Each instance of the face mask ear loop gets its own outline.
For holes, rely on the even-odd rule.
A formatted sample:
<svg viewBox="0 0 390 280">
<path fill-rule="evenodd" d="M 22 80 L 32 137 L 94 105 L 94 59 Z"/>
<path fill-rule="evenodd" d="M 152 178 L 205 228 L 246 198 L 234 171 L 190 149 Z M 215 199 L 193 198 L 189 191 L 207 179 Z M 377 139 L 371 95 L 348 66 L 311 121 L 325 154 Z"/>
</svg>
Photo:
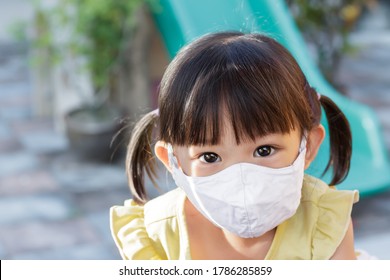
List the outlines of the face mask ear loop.
<svg viewBox="0 0 390 280">
<path fill-rule="evenodd" d="M 304 131 L 300 145 L 299 149 L 299 153 L 300 153 L 304 150 L 306 149 L 307 139 L 308 134 L 307 131 Z"/>
<path fill-rule="evenodd" d="M 172 169 L 178 169 L 178 163 L 177 159 L 174 154 L 173 152 L 173 148 L 171 144 L 169 142 L 167 145 L 168 156 L 169 164 Z"/>
</svg>

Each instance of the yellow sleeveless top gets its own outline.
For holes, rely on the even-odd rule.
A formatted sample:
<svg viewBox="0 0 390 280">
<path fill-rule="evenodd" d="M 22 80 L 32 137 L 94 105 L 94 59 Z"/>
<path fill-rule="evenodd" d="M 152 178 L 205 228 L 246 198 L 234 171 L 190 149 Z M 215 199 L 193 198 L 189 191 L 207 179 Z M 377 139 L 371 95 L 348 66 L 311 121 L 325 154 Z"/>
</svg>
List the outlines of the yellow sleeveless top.
<svg viewBox="0 0 390 280">
<path fill-rule="evenodd" d="M 353 204 L 359 200 L 358 191 L 341 191 L 330 187 L 322 181 L 305 174 L 303 185 L 301 202 L 295 214 L 277 227 L 273 242 L 266 256 L 268 260 L 310 259 L 319 260 L 330 259 L 345 236 L 349 224 Z M 191 259 L 190 248 L 184 212 L 185 193 L 179 188 L 177 188 L 148 202 L 143 206 L 139 206 L 132 200 L 126 200 L 123 206 L 113 206 L 110 210 L 110 225 L 112 235 L 123 259 L 144 260 L 180 260 Z"/>
</svg>

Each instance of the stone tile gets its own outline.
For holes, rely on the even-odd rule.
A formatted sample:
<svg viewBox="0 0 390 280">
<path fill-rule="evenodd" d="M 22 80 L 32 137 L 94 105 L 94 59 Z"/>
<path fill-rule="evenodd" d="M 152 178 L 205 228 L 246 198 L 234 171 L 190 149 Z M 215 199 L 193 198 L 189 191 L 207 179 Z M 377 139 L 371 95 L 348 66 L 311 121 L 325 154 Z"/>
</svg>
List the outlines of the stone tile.
<svg viewBox="0 0 390 280">
<path fill-rule="evenodd" d="M 22 147 L 20 143 L 19 140 L 18 140 L 14 138 L 2 139 L 0 135 L 0 153 L 14 153 L 19 151 L 23 148 Z"/>
<path fill-rule="evenodd" d="M 35 251 L 17 254 L 11 256 L 11 259 L 18 260 L 121 260 L 120 255 L 114 249 L 102 244 L 95 244 L 89 245 L 79 245 L 71 247 L 65 247 L 57 248 L 50 250 L 45 250 Z"/>
<path fill-rule="evenodd" d="M 360 34 L 357 36 L 351 36 L 351 40 L 350 41 L 352 45 L 356 47 L 357 46 L 360 50 L 369 51 L 373 49 L 380 48 L 386 46 L 390 46 L 390 39 L 389 32 L 385 31 L 387 32 L 376 32 L 372 34 Z M 365 40 L 368 40 L 365 42 L 361 42 Z"/>
<path fill-rule="evenodd" d="M 105 244 L 115 247 L 116 246 L 110 232 L 110 230 L 109 209 L 105 209 L 105 210 L 92 213 L 87 215 L 86 217 L 89 222 L 93 225 L 96 230 L 97 233 L 99 233 L 103 240 Z"/>
<path fill-rule="evenodd" d="M 367 237 L 384 232 L 389 232 L 390 228 L 390 220 L 389 209 L 383 206 L 383 204 L 390 204 L 390 198 L 386 192 L 369 197 L 362 198 L 358 203 L 354 205 L 352 216 L 354 222 L 355 234 L 355 238 L 363 238 Z M 388 237 L 390 240 L 390 233 Z"/>
<path fill-rule="evenodd" d="M 56 179 L 67 191 L 79 193 L 100 190 L 111 190 L 119 188 L 125 188 L 127 185 L 127 181 L 124 168 L 106 164 L 79 162 L 66 162 L 58 161 L 53 163 L 52 170 Z"/>
<path fill-rule="evenodd" d="M 40 163 L 35 156 L 25 152 L 19 151 L 17 152 L 4 154 L 0 154 L 0 164 L 1 168 L 0 171 L 0 176 L 6 176 L 20 173 L 29 170 L 31 170 L 38 167 Z"/>
<path fill-rule="evenodd" d="M 352 97 L 356 96 L 359 97 L 364 97 L 367 99 L 374 99 L 378 101 L 381 101 L 390 102 L 390 98 L 388 97 L 386 93 L 388 93 L 388 89 L 386 89 L 386 86 L 384 87 L 378 83 L 371 80 L 367 80 L 365 81 L 363 77 L 357 76 L 355 77 L 356 81 L 356 83 L 354 80 L 353 84 L 348 86 L 348 95 Z"/>
<path fill-rule="evenodd" d="M 338 70 L 338 79 L 341 83 L 346 84 L 350 86 L 355 86 L 355 83 L 362 85 L 373 84 L 379 87 L 385 86 L 389 84 L 387 69 L 390 61 L 390 57 L 387 57 L 387 59 L 380 57 L 368 57 L 363 51 L 359 56 L 367 56 L 366 58 L 345 57 L 341 62 L 341 69 Z"/>
<path fill-rule="evenodd" d="M 2 260 L 6 259 L 7 253 L 3 244 L 1 242 L 0 245 L 0 259 Z"/>
<path fill-rule="evenodd" d="M 0 103 L 4 102 L 4 100 L 9 100 L 9 98 L 14 99 L 12 98 L 21 97 L 25 97 L 32 91 L 32 87 L 30 83 L 27 81 L 25 81 L 21 83 L 13 83 L 5 85 L 0 86 Z"/>
<path fill-rule="evenodd" d="M 29 220 L 36 220 L 38 219 L 47 221 L 62 220 L 67 218 L 73 214 L 75 210 L 64 198 L 52 195 L 36 195 L 32 196 L 26 196 L 4 197 L 0 197 L 0 225 L 2 226 L 9 224 L 25 222 Z"/>
<path fill-rule="evenodd" d="M 25 148 L 31 152 L 36 153 L 53 153 L 63 151 L 68 148 L 68 142 L 65 136 L 59 134 L 52 131 L 44 131 L 42 132 L 36 132 L 26 133 L 19 137 L 20 141 Z"/>
<path fill-rule="evenodd" d="M 49 131 L 54 133 L 54 126 L 53 121 L 47 118 L 40 118 L 34 117 L 34 118 L 26 120 L 17 120 L 13 121 L 10 125 L 15 134 L 19 135 L 28 134 L 34 132 L 47 132 Z"/>
<path fill-rule="evenodd" d="M 390 158 L 390 132 L 388 128 L 385 132 L 384 130 L 384 139 L 385 145 L 387 149 L 388 153 L 388 158 Z"/>
<path fill-rule="evenodd" d="M 108 213 L 110 207 L 114 205 L 122 205 L 125 200 L 131 197 L 129 188 L 124 186 L 123 188 L 119 189 L 110 190 L 108 189 L 104 191 L 100 190 L 95 191 L 91 192 L 86 192 L 76 193 L 72 194 L 72 198 L 76 204 L 83 213 L 92 213 L 98 211 L 98 212 L 103 210 Z"/>
<path fill-rule="evenodd" d="M 390 233 L 387 231 L 381 233 L 362 238 L 355 238 L 355 248 L 362 249 L 366 251 L 371 255 L 374 256 L 380 260 L 390 260 L 390 236 L 389 238 Z"/>
<path fill-rule="evenodd" d="M 11 131 L 7 123 L 1 120 L 0 121 L 0 139 L 2 139 L 9 138 L 11 134 Z"/>
<path fill-rule="evenodd" d="M 31 102 L 32 101 L 30 96 L 26 94 L 22 95 L 10 96 L 8 98 L 1 100 L 0 107 L 2 109 L 7 108 L 26 107 L 30 106 Z M 4 87 L 4 83 L 1 83 L 3 87 Z"/>
<path fill-rule="evenodd" d="M 50 173 L 44 170 L 39 170 L 37 171 L 32 171 L 8 176 L 0 177 L 0 196 L 9 195 L 14 195 L 35 194 L 45 192 L 50 192 L 57 191 L 60 189 L 58 184 Z"/>
<path fill-rule="evenodd" d="M 10 60 L 3 63 L 0 62 L 0 82 L 1 84 L 6 86 L 14 84 L 23 84 L 30 81 L 30 73 L 31 75 L 30 69 L 27 64 L 27 58 L 25 57 L 21 57 L 23 58 L 15 59 L 18 57 L 10 59 Z M 1 57 L 0 60 L 1 62 Z"/>
<path fill-rule="evenodd" d="M 5 249 L 9 255 L 16 255 L 31 252 L 38 253 L 44 251 L 51 250 L 68 249 L 75 246 L 80 246 L 84 244 L 92 244 L 97 245 L 100 241 L 90 224 L 83 219 L 76 219 L 72 220 L 47 222 L 32 221 L 16 225 L 3 226 L 0 232 L 0 242 L 4 243 Z"/>
<path fill-rule="evenodd" d="M 32 109 L 26 106 L 27 107 L 8 108 L 2 108 L 0 112 L 0 117 L 4 119 L 12 121 L 13 120 L 27 119 L 32 117 Z"/>
<path fill-rule="evenodd" d="M 356 61 L 356 64 L 361 63 L 359 64 L 363 64 L 367 66 L 367 70 L 371 70 L 386 69 L 388 68 L 388 64 L 390 60 L 389 53 L 388 55 L 388 50 L 390 46 L 390 44 L 389 44 L 385 46 L 381 45 L 376 46 L 375 51 L 369 51 L 369 49 L 366 50 L 362 52 L 362 54 L 361 61 Z M 378 74 L 382 79 L 386 73 L 382 73 L 378 71 L 376 71 L 370 75 L 374 79 Z M 390 37 L 390 32 L 389 34 L 389 39 Z"/>
<path fill-rule="evenodd" d="M 390 191 L 385 191 L 376 196 L 371 199 L 372 207 L 376 207 L 374 209 L 381 213 L 388 216 L 390 221 Z"/>
<path fill-rule="evenodd" d="M 388 232 L 390 227 L 390 221 L 388 217 L 383 215 L 373 214 L 371 210 L 367 215 L 359 217 L 353 214 L 354 228 L 354 234 L 356 238 L 363 238 L 367 237 L 383 232 Z M 390 238 L 390 234 L 388 237 Z"/>
<path fill-rule="evenodd" d="M 4 52 L 0 45 L 0 82 L 3 84 L 13 83 L 20 82 L 25 82 L 28 78 L 27 74 L 29 73 L 29 65 L 27 56 L 21 53 L 13 55 L 8 55 L 4 57 Z"/>
<path fill-rule="evenodd" d="M 355 90 L 349 94 L 350 98 L 356 101 L 366 105 L 370 107 L 375 111 L 382 110 L 387 110 L 390 106 L 390 96 L 386 97 L 379 97 L 377 96 L 384 94 L 381 92 L 377 92 L 372 94 L 372 95 L 366 93 L 368 92 L 363 89 L 365 88 L 361 88 L 357 90 Z"/>
<path fill-rule="evenodd" d="M 382 209 L 378 208 L 378 203 L 384 201 L 390 201 L 389 193 L 390 191 L 388 190 L 375 195 L 370 196 L 362 198 L 358 203 L 354 205 L 354 213 L 359 216 L 365 216 L 371 214 L 386 214 L 387 217 L 389 213 L 385 213 Z M 390 220 L 390 215 L 389 218 Z"/>
<path fill-rule="evenodd" d="M 378 117 L 381 122 L 385 127 L 389 127 L 390 129 L 390 108 L 378 108 L 375 110 Z"/>
</svg>

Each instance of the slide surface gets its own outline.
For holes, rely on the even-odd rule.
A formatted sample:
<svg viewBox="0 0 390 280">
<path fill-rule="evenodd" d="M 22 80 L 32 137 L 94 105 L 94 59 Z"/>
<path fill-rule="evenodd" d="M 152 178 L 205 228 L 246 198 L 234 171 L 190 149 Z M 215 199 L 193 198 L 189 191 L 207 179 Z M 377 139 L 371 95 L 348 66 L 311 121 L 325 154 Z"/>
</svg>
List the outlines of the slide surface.
<svg viewBox="0 0 390 280">
<path fill-rule="evenodd" d="M 199 36 L 210 32 L 228 30 L 236 30 L 246 32 L 260 32 L 271 36 L 287 47 L 297 60 L 308 79 L 309 83 L 322 94 L 328 96 L 334 100 L 346 115 L 350 122 L 353 136 L 353 152 L 350 172 L 346 180 L 337 187 L 341 189 L 358 189 L 361 196 L 370 195 L 383 191 L 390 188 L 390 163 L 383 139 L 382 131 L 376 115 L 369 107 L 348 99 L 335 90 L 325 79 L 313 60 L 309 56 L 309 51 L 286 5 L 283 0 L 160 0 L 160 5 L 154 13 L 154 18 L 170 57 L 174 56 L 180 48 Z M 306 173 L 321 177 L 329 157 L 329 139 L 326 138 L 316 159 Z M 330 171 L 322 177 L 324 181 L 329 182 Z M 325 117 L 321 122 L 327 127 Z"/>
</svg>

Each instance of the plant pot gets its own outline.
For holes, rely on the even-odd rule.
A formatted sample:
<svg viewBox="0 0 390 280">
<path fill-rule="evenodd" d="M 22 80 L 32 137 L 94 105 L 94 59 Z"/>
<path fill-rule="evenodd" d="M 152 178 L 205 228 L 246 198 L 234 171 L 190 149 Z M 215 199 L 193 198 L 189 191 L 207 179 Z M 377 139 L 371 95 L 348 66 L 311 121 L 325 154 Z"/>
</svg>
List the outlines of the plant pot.
<svg viewBox="0 0 390 280">
<path fill-rule="evenodd" d="M 96 107 L 90 106 L 80 107 L 67 113 L 65 117 L 65 124 L 67 136 L 72 150 L 78 155 L 87 159 L 106 161 L 114 159 L 114 157 L 118 157 L 123 151 L 123 132 L 116 136 L 123 127 L 121 120 L 125 117 L 125 111 L 111 105 L 103 105 L 105 106 Z"/>
</svg>

